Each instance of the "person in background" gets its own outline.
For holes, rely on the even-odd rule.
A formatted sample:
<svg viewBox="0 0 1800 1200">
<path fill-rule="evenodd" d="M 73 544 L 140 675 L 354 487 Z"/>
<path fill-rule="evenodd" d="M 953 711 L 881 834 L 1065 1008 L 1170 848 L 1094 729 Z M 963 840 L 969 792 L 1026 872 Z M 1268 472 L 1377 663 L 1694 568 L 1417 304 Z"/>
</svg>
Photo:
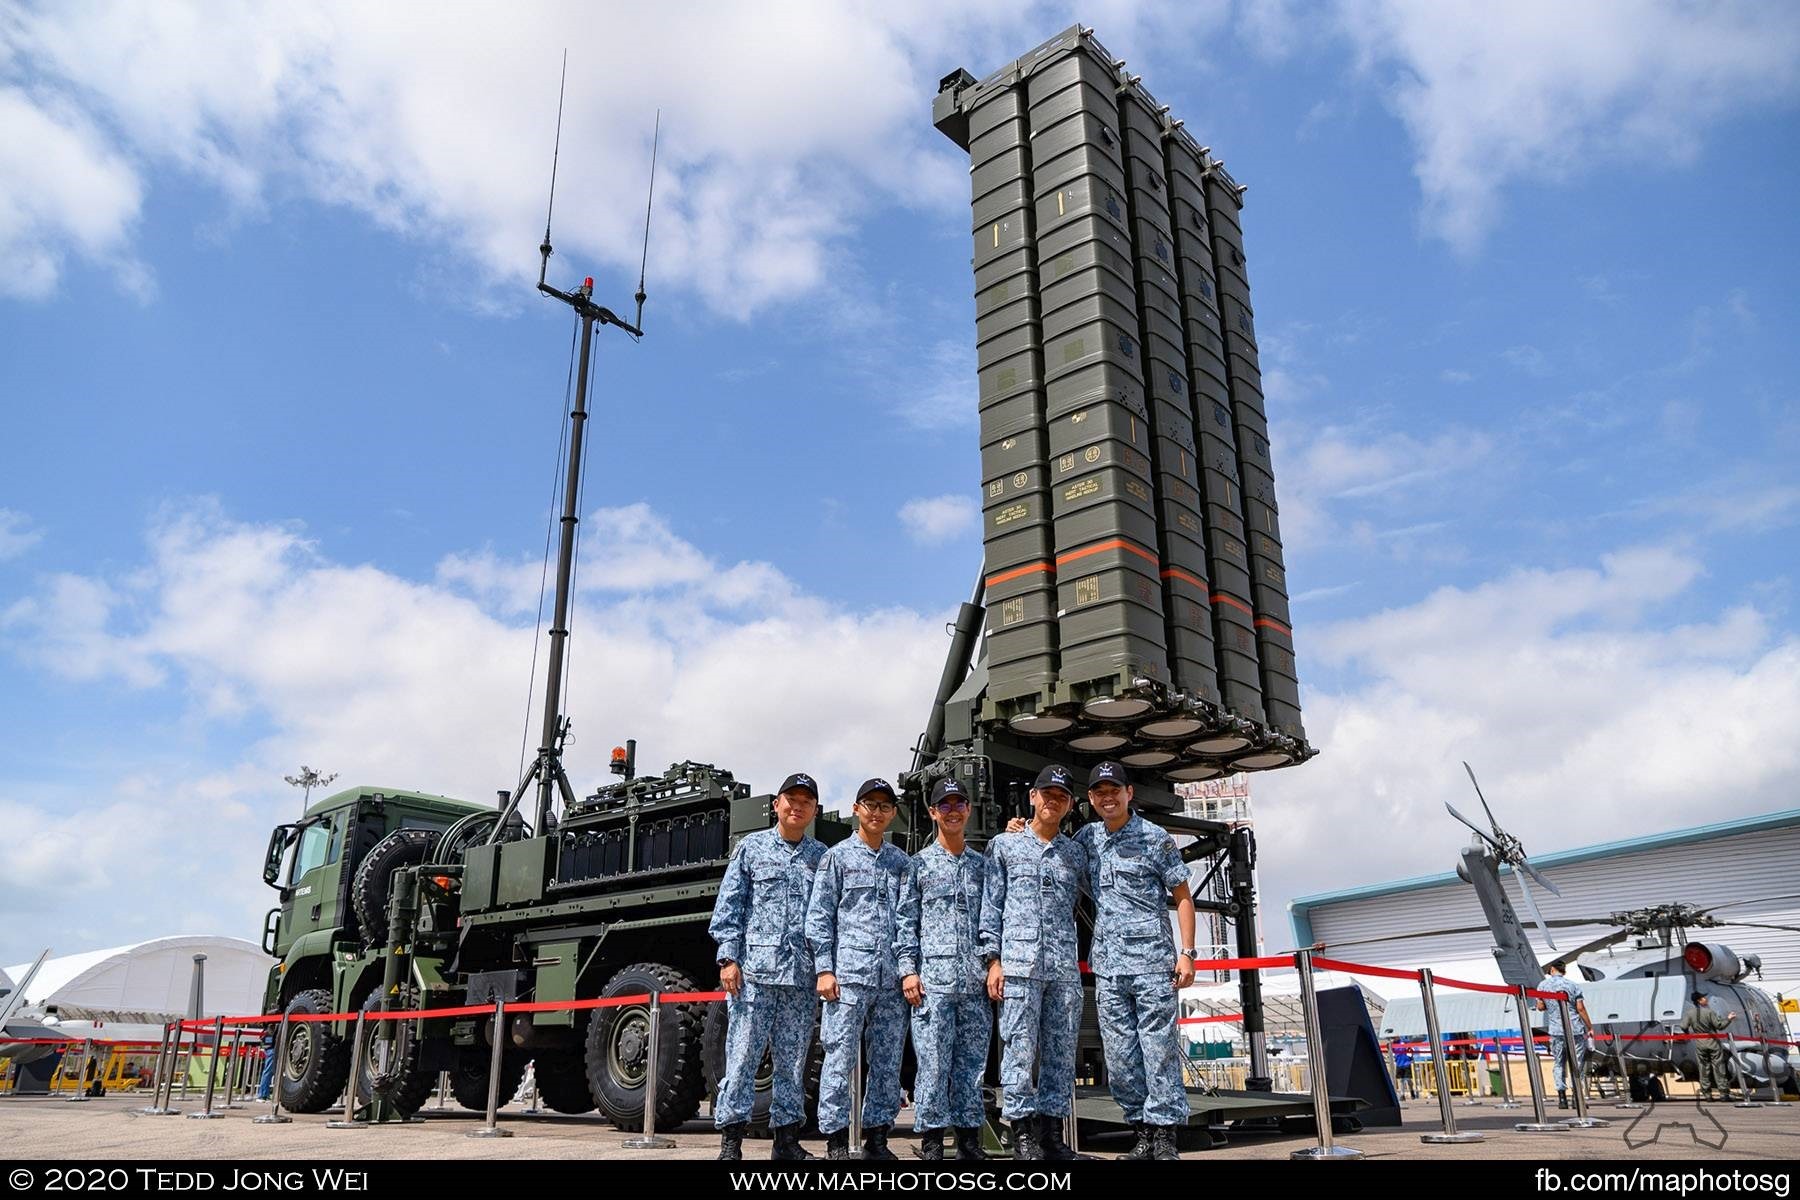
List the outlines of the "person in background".
<svg viewBox="0 0 1800 1200">
<path fill-rule="evenodd" d="M 1408 1093 L 1410 1098 L 1415 1100 L 1419 1098 L 1413 1075 L 1413 1056 L 1409 1047 L 1404 1043 L 1396 1041 L 1392 1045 L 1392 1051 L 1398 1092 L 1402 1086 Z"/>
</svg>

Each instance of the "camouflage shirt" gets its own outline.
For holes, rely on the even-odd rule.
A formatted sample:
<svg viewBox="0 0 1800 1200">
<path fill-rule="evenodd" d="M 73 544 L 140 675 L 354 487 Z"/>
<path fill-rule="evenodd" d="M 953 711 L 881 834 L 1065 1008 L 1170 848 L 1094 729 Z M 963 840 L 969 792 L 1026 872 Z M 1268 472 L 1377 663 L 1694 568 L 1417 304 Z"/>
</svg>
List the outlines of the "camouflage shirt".
<svg viewBox="0 0 1800 1200">
<path fill-rule="evenodd" d="M 979 937 L 986 864 L 984 857 L 970 847 L 954 856 L 935 840 L 911 859 L 903 882 L 897 918 L 896 953 L 899 976 L 920 975 L 924 988 L 929 992 L 979 994 L 985 990 L 985 967 L 980 956 Z"/>
<path fill-rule="evenodd" d="M 708 933 L 718 945 L 718 960 L 736 962 L 751 982 L 812 988 L 816 979 L 813 957 L 803 933 L 803 924 L 814 883 L 814 874 L 827 849 L 810 835 L 793 844 L 784 839 L 776 827 L 745 836 L 735 847 L 720 885 Z"/>
<path fill-rule="evenodd" d="M 1061 833 L 1046 844 L 1030 828 L 997 836 L 988 845 L 980 928 L 980 948 L 983 959 L 999 958 L 1005 976 L 1069 982 L 1080 978 L 1074 911 L 1086 866 L 1084 852 Z"/>
<path fill-rule="evenodd" d="M 1091 968 L 1097 976 L 1115 976 L 1173 972 L 1175 951 L 1167 903 L 1172 888 L 1188 882 L 1188 868 L 1170 834 L 1134 812 L 1118 831 L 1109 833 L 1103 821 L 1092 822 L 1079 829 L 1072 840 L 1086 852 L 1087 890 L 1096 898 L 1097 916 L 1091 951 Z"/>
<path fill-rule="evenodd" d="M 834 972 L 841 984 L 880 987 L 896 987 L 895 932 L 901 881 L 910 860 L 903 851 L 884 841 L 878 850 L 872 850 L 855 834 L 829 849 L 822 858 L 805 919 L 805 936 L 811 947 L 816 973 Z"/>
</svg>

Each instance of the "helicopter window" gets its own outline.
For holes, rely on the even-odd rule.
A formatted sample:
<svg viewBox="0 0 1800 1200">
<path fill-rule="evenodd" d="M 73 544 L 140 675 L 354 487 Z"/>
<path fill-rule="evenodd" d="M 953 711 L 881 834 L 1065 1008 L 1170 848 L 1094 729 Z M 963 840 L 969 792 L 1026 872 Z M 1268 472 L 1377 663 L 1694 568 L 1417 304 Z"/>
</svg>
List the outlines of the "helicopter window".
<svg viewBox="0 0 1800 1200">
<path fill-rule="evenodd" d="M 1577 968 L 1581 973 L 1584 979 L 1589 982 L 1596 982 L 1606 979 L 1605 972 L 1588 966 L 1584 964 L 1577 964 Z"/>
</svg>

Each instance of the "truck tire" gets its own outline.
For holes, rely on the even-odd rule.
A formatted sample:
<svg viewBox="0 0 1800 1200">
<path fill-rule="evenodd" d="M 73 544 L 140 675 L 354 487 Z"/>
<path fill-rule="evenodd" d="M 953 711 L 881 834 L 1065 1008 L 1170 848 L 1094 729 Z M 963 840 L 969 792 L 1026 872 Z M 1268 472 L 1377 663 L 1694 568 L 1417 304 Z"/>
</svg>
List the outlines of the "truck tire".
<svg viewBox="0 0 1800 1200">
<path fill-rule="evenodd" d="M 421 864 L 427 860 L 441 835 L 437 830 L 402 829 L 391 834 L 369 850 L 353 877 L 351 889 L 352 903 L 365 945 L 383 945 L 388 939 L 388 906 L 393 872 L 399 868 Z"/>
<path fill-rule="evenodd" d="M 409 1026 L 403 1033 L 394 1031 L 405 1039 L 405 1053 L 385 1074 L 379 1093 L 400 1112 L 408 1117 L 422 1107 L 436 1085 L 436 1074 L 425 1069 L 422 1060 L 422 1047 Z M 375 1039 L 380 1026 L 406 1024 L 399 1021 L 366 1021 L 364 1054 L 360 1076 L 357 1082 L 358 1105 L 369 1104 L 377 1093 L 375 1074 Z M 363 1001 L 362 1012 L 378 1011 L 380 993 L 378 988 Z"/>
<path fill-rule="evenodd" d="M 595 1010 L 586 1039 L 586 1066 L 589 1085 L 600 1112 L 620 1131 L 641 1131 L 643 1122 L 649 1024 L 647 1005 Z M 662 1005 L 657 1077 L 656 1120 L 658 1131 L 671 1130 L 695 1117 L 705 1092 L 701 1055 L 704 1003 Z M 698 989 L 685 974 L 659 963 L 637 963 L 619 969 L 603 989 L 603 997 L 653 992 L 691 992 Z"/>
<path fill-rule="evenodd" d="M 702 1053 L 707 1093 L 715 1097 L 724 1073 L 726 1040 L 728 1026 L 727 1007 L 722 1004 L 708 1004 L 704 1023 Z M 773 1074 L 769 1051 L 765 1052 L 754 1079 L 755 1085 L 748 1134 L 759 1139 L 769 1136 L 768 1119 L 772 1098 Z M 803 1135 L 810 1136 L 816 1133 L 816 1118 L 824 1054 L 816 1026 L 808 1053 L 805 1083 Z"/>
<path fill-rule="evenodd" d="M 539 1097 L 542 1103 L 556 1112 L 568 1114 L 581 1114 L 593 1111 L 596 1106 L 588 1081 L 584 1054 L 579 1049 L 560 1051 L 540 1050 L 534 1058 Z"/>
<path fill-rule="evenodd" d="M 329 1022 L 295 1021 L 289 1023 L 286 1062 L 276 1081 L 282 1108 L 301 1113 L 319 1113 L 331 1106 L 343 1092 L 348 1079 L 351 1050 L 350 1040 L 335 1033 Z M 324 989 L 310 989 L 298 993 L 290 999 L 284 1011 L 290 1015 L 325 1014 L 333 1011 L 330 992 Z"/>
<path fill-rule="evenodd" d="M 451 1092 L 463 1108 L 486 1113 L 488 1100 L 491 1046 L 457 1047 L 450 1074 Z M 510 1048 L 503 1052 L 498 1107 L 505 1108 L 517 1094 L 530 1059 L 518 1050 Z"/>
</svg>

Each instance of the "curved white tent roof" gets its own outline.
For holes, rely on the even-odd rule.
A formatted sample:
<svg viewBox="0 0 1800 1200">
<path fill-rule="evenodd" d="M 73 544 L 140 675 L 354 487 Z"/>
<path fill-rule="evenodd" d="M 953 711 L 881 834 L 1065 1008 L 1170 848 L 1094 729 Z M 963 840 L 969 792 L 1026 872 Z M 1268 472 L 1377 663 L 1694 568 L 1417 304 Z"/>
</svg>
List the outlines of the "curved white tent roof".
<svg viewBox="0 0 1800 1200">
<path fill-rule="evenodd" d="M 37 1009 L 52 1005 L 64 1019 L 160 1022 L 168 1017 L 186 1015 L 195 954 L 205 954 L 203 1016 L 257 1013 L 272 961 L 256 945 L 243 939 L 202 935 L 184 935 L 156 939 L 137 944 L 49 958 L 27 989 L 26 1002 Z M 24 977 L 31 964 L 8 966 L 4 972 L 15 979 Z"/>
</svg>

